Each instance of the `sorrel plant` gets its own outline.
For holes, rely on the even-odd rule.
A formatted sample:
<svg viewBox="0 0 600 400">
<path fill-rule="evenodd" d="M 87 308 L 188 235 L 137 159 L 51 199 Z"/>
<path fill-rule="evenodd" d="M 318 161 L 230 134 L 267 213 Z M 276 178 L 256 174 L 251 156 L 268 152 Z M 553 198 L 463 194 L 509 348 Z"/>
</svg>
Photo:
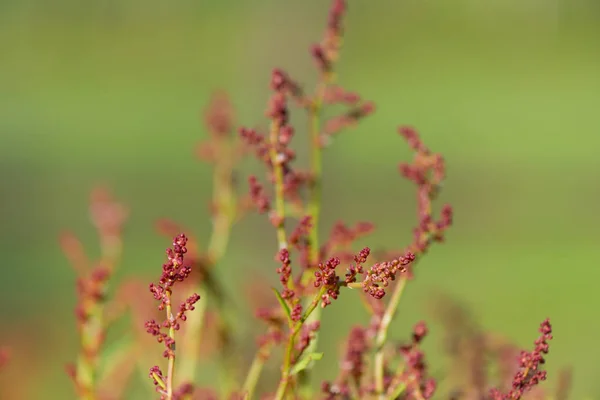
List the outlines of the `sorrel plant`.
<svg viewBox="0 0 600 400">
<path fill-rule="evenodd" d="M 339 85 L 335 71 L 342 46 L 346 1 L 332 0 L 323 40 L 310 48 L 318 76 L 314 89 L 307 90 L 281 69 L 272 70 L 270 82 L 271 95 L 265 113 L 270 125 L 267 130 L 234 127 L 232 108 L 225 93 L 216 93 L 204 115 L 209 138 L 196 149 L 199 157 L 213 166 L 212 235 L 205 249 L 201 248 L 191 233 L 170 220 L 159 220 L 157 230 L 173 239 L 162 268 L 156 267 L 156 282 L 149 285 L 150 293 L 141 298 L 135 282 L 122 286 L 114 299 L 107 299 L 107 288 L 120 261 L 123 225 L 129 212 L 101 188 L 92 194 L 92 219 L 99 233 L 102 251 L 100 260 L 94 264 L 87 259 L 79 241 L 71 234 L 64 234 L 60 243 L 79 275 L 78 288 L 77 324 L 81 341 L 78 361 L 68 368 L 79 399 L 124 398 L 127 382 L 144 357 L 149 344 L 140 337 L 122 347 L 119 355 L 104 363 L 106 330 L 129 307 L 137 313 L 134 323 L 162 345 L 163 363 L 145 367 L 160 399 L 315 399 L 428 399 L 436 397 L 436 381 L 429 372 L 421 346 L 429 331 L 425 321 L 416 322 L 410 339 L 399 343 L 389 332 L 405 288 L 415 276 L 415 267 L 434 243 L 442 241 L 453 220 L 452 206 L 445 204 L 437 215 L 433 210 L 447 172 L 443 156 L 428 149 L 415 129 L 404 125 L 397 130 L 415 154 L 412 162 L 399 164 L 399 174 L 414 184 L 416 194 L 418 223 L 411 244 L 386 251 L 355 247 L 356 240 L 374 232 L 373 223 L 335 224 L 326 236 L 318 229 L 321 224 L 324 153 L 334 136 L 374 113 L 375 105 Z M 257 308 L 254 316 L 264 324 L 264 333 L 257 338 L 254 359 L 245 361 L 235 350 L 234 320 L 214 270 L 231 268 L 222 262 L 233 226 L 249 211 L 264 214 L 273 228 L 273 252 L 280 284 L 271 291 L 275 306 Z M 512 358 L 511 382 L 495 380 L 480 372 L 486 361 L 473 362 L 475 382 L 449 395 L 453 399 L 519 399 L 547 377 L 543 367 L 552 330 L 549 320 L 544 320 L 534 350 Z M 317 385 L 311 372 L 324 353 L 334 358 L 335 352 L 318 344 L 321 319 L 326 318 L 340 296 L 359 296 L 371 318 L 366 324 L 357 323 L 346 335 L 346 344 L 337 371 Z M 195 385 L 203 336 L 209 330 L 215 332 L 221 377 L 216 388 L 202 388 Z M 242 157 L 253 154 L 264 167 L 264 177 L 249 175 L 247 195 L 239 196 L 234 175 Z M 296 165 L 292 141 L 309 140 L 310 164 L 304 169 Z M 308 118 L 308 132 L 297 133 L 290 123 L 291 107 Z M 263 378 L 274 386 L 258 385 L 268 361 L 274 359 L 280 365 L 278 379 Z M 347 109 L 336 117 L 324 120 L 323 108 L 340 104 Z M 490 349 L 490 341 L 471 341 L 482 345 L 473 354 L 481 356 Z"/>
</svg>

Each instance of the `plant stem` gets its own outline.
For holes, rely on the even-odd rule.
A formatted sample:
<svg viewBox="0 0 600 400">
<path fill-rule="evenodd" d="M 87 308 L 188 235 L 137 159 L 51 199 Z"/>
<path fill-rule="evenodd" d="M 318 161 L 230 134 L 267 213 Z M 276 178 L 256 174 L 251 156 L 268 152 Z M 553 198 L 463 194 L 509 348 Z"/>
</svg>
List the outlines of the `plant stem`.
<svg viewBox="0 0 600 400">
<path fill-rule="evenodd" d="M 106 302 L 103 297 L 93 301 L 89 306 L 89 318 L 85 321 L 81 327 L 81 351 L 77 361 L 76 378 L 78 389 L 78 395 L 81 400 L 95 400 L 98 369 L 101 347 L 104 340 L 105 332 L 105 314 Z M 108 268 L 111 276 L 119 260 L 122 248 L 121 242 L 119 238 L 113 238 L 109 241 L 107 237 L 101 235 L 102 264 Z M 107 286 L 109 281 L 107 280 L 100 289 L 102 293 L 106 292 Z"/>
<path fill-rule="evenodd" d="M 102 334 L 102 307 L 97 304 L 92 309 L 89 318 L 83 326 L 81 334 L 81 352 L 78 358 L 77 369 L 77 382 L 80 400 L 92 400 L 96 399 L 95 390 L 98 361 L 98 353 L 100 345 L 99 341 Z"/>
<path fill-rule="evenodd" d="M 180 365 L 180 382 L 194 382 L 196 375 L 199 351 L 205 315 L 208 303 L 207 301 L 208 293 L 204 285 L 198 285 L 197 290 L 193 291 L 199 294 L 202 300 L 195 305 L 195 312 L 189 314 L 187 320 L 182 341 L 186 349 L 181 356 Z"/>
<path fill-rule="evenodd" d="M 311 218 L 312 228 L 309 235 L 310 247 L 310 263 L 316 265 L 318 261 L 320 249 L 319 236 L 319 226 L 321 206 L 322 170 L 322 158 L 321 129 L 321 119 L 322 105 L 327 83 L 326 79 L 324 78 L 318 85 L 316 94 L 309 111 L 311 138 L 311 159 L 310 164 L 311 178 L 310 195 L 308 206 L 308 213 Z"/>
<path fill-rule="evenodd" d="M 375 342 L 374 374 L 376 391 L 380 400 L 385 400 L 384 381 L 384 348 L 387 338 L 389 326 L 396 312 L 407 281 L 406 277 L 401 277 L 399 281 L 394 288 L 392 295 L 380 322 Z"/>
<path fill-rule="evenodd" d="M 282 370 L 282 376 L 275 396 L 275 400 L 282 400 L 285 394 L 290 377 L 290 371 L 292 367 L 292 358 L 295 340 L 303 325 L 317 307 L 320 301 L 322 296 L 326 292 L 326 287 L 322 286 L 320 290 L 316 294 L 311 303 L 304 313 L 302 317 L 295 326 L 289 337 L 285 352 Z"/>
<path fill-rule="evenodd" d="M 213 176 L 213 204 L 216 205 L 216 211 L 212 221 L 213 227 L 208 247 L 209 268 L 214 266 L 224 255 L 228 245 L 235 212 L 236 199 L 235 198 L 232 185 L 232 178 L 233 168 L 231 164 L 231 154 L 221 154 L 215 168 Z M 230 146 L 224 147 L 230 153 Z"/>
<path fill-rule="evenodd" d="M 247 376 L 243 386 L 242 391 L 245 395 L 247 400 L 251 400 L 253 398 L 254 392 L 263 368 L 266 362 L 270 355 L 271 351 L 271 344 L 266 344 L 258 350 L 253 360 L 251 365 Z"/>
<path fill-rule="evenodd" d="M 329 76 L 323 76 L 317 87 L 314 99 L 309 108 L 311 148 L 311 159 L 310 163 L 311 179 L 311 183 L 309 195 L 308 214 L 311 218 L 312 228 L 309 233 L 310 252 L 309 255 L 309 265 L 315 268 L 319 261 L 320 253 L 319 230 L 320 215 L 322 202 L 322 154 L 321 131 L 321 116 L 324 96 L 329 80 Z M 309 389 L 309 370 L 307 369 L 301 372 L 301 390 L 306 396 Z M 321 319 L 322 310 L 319 308 L 312 314 L 310 322 L 317 321 Z M 308 351 L 313 351 L 316 349 L 318 340 L 318 333 L 315 333 L 315 337 L 311 340 Z M 309 268 L 305 276 L 310 276 L 312 271 Z"/>
<path fill-rule="evenodd" d="M 272 121 L 270 128 L 270 157 L 273 168 L 275 195 L 275 209 L 277 216 L 276 227 L 279 249 L 287 249 L 288 246 L 286 237 L 285 224 L 285 202 L 284 195 L 283 170 L 277 149 L 277 145 L 279 141 L 279 132 L 281 127 L 278 122 Z"/>
<path fill-rule="evenodd" d="M 168 358 L 167 376 L 166 383 L 166 400 L 172 400 L 173 398 L 174 379 L 175 365 L 175 330 L 173 325 L 174 319 L 172 312 L 171 297 L 171 293 L 170 289 L 167 289 L 166 294 L 167 298 L 166 307 L 166 311 L 167 319 L 169 322 L 169 331 L 168 336 L 173 340 L 173 344 L 170 346 L 170 350 Z"/>
</svg>

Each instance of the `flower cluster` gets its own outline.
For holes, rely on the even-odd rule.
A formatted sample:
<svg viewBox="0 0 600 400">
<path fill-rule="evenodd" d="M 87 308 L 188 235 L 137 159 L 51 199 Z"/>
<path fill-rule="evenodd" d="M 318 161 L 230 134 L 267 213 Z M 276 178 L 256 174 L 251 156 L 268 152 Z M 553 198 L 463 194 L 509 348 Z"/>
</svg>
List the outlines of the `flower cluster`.
<svg viewBox="0 0 600 400">
<path fill-rule="evenodd" d="M 413 127 L 399 127 L 399 134 L 404 137 L 411 148 L 416 152 L 412 163 L 401 163 L 399 168 L 402 175 L 417 184 L 417 203 L 419 218 L 419 224 L 414 230 L 414 240 L 410 248 L 412 252 L 420 254 L 425 253 L 432 241 L 442 241 L 444 232 L 452 223 L 453 211 L 450 205 L 443 205 L 439 221 L 433 221 L 432 201 L 436 198 L 446 174 L 444 160 L 441 154 L 431 152 L 421 140 L 418 133 Z"/>
<path fill-rule="evenodd" d="M 532 352 L 522 351 L 519 358 L 519 370 L 514 376 L 512 384 L 512 389 L 505 395 L 497 389 L 492 389 L 490 393 L 491 397 L 495 400 L 519 400 L 527 392 L 546 379 L 547 373 L 541 369 L 543 364 L 545 364 L 545 360 L 544 356 L 548 354 L 549 346 L 548 341 L 552 339 L 552 327 L 548 318 L 541 323 L 539 330 L 541 334 L 535 341 L 535 346 Z"/>
<path fill-rule="evenodd" d="M 326 290 L 321 296 L 321 307 L 324 308 L 331 303 L 331 299 L 337 299 L 340 293 L 340 289 L 338 284 L 339 278 L 336 272 L 336 267 L 340 266 L 340 258 L 334 257 L 329 259 L 326 263 L 318 263 L 318 271 L 314 272 L 315 277 L 314 286 L 318 288 L 322 287 Z"/>
<path fill-rule="evenodd" d="M 348 398 L 351 394 L 351 387 L 362 388 L 362 382 L 366 371 L 365 358 L 370 348 L 367 330 L 359 326 L 354 326 L 349 333 L 346 345 L 345 353 L 340 363 L 340 372 L 338 377 L 335 382 L 323 381 L 321 385 L 321 390 L 325 395 L 324 399 L 329 400 L 333 400 L 338 396 L 342 398 Z M 359 389 L 359 395 L 363 395 L 362 390 Z"/>
<path fill-rule="evenodd" d="M 164 343 L 165 349 L 163 356 L 169 360 L 169 371 L 166 377 L 158 366 L 151 367 L 149 374 L 155 385 L 158 392 L 170 399 L 174 398 L 173 375 L 175 356 L 175 331 L 180 330 L 180 323 L 186 321 L 186 313 L 195 309 L 195 304 L 200 300 L 200 296 L 194 293 L 181 303 L 177 311 L 173 311 L 172 300 L 173 286 L 179 282 L 183 282 L 191 274 L 191 267 L 184 264 L 184 256 L 187 252 L 187 238 L 183 233 L 173 238 L 173 247 L 166 250 L 167 262 L 163 264 L 161 276 L 157 284 L 151 283 L 149 289 L 155 300 L 159 301 L 158 310 L 166 312 L 166 318 L 160 323 L 153 319 L 145 323 L 146 331 L 157 339 L 158 343 Z"/>
<path fill-rule="evenodd" d="M 385 294 L 385 289 L 391 282 L 395 280 L 398 273 L 405 273 L 409 264 L 415 260 L 415 255 L 408 251 L 405 255 L 391 260 L 378 263 L 375 263 L 365 274 L 362 285 L 364 291 L 376 299 L 381 299 Z"/>
<path fill-rule="evenodd" d="M 407 392 L 417 399 L 428 399 L 432 398 L 436 388 L 435 380 L 427 377 L 427 370 L 424 353 L 420 349 L 420 344 L 429 331 L 424 321 L 421 321 L 414 326 L 412 336 L 412 342 L 407 345 L 403 345 L 399 347 L 399 351 L 405 362 L 405 368 L 402 373 L 392 378 L 392 382 L 391 389 L 395 380 L 407 386 Z"/>
</svg>

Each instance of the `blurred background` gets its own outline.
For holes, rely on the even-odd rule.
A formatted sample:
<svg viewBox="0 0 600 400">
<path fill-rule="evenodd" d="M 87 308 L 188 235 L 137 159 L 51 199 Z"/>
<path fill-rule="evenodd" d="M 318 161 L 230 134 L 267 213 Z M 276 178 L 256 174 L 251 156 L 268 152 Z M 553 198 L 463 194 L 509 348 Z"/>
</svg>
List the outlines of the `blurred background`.
<svg viewBox="0 0 600 400">
<path fill-rule="evenodd" d="M 398 124 L 416 125 L 428 146 L 446 156 L 449 177 L 441 200 L 455 205 L 455 222 L 444 245 L 436 246 L 418 267 L 417 278 L 408 288 L 392 332 L 405 338 L 416 321 L 430 319 L 429 302 L 437 291 L 449 293 L 468 306 L 484 328 L 505 335 L 521 346 L 531 347 L 540 321 L 550 316 L 556 331 L 548 360 L 551 387 L 553 373 L 566 366 L 574 367 L 574 398 L 600 398 L 597 377 L 599 310 L 600 212 L 600 3 L 592 0 L 443 0 L 349 1 L 346 38 L 338 70 L 340 84 L 375 102 L 378 111 L 355 128 L 337 136 L 332 146 L 326 150 L 323 233 L 339 218 L 351 223 L 372 219 L 378 232 L 364 243 L 374 247 L 399 247 L 409 242 L 416 219 L 414 188 L 398 176 L 396 164 L 412 156 L 395 131 Z M 193 157 L 196 144 L 207 136 L 200 114 L 215 89 L 228 90 L 236 108 L 238 125 L 263 126 L 270 70 L 277 65 L 310 88 L 316 77 L 307 48 L 322 37 L 329 1 L 320 0 L 291 1 L 253 0 L 190 1 L 122 0 L 1 0 L 0 11 L 0 247 L 4 285 L 0 293 L 0 342 L 14 349 L 10 377 L 19 377 L 23 399 L 73 398 L 73 390 L 62 366 L 76 357 L 77 341 L 74 315 L 75 275 L 58 246 L 58 233 L 69 228 L 83 240 L 91 257 L 98 254 L 97 239 L 88 215 L 89 190 L 103 182 L 132 210 L 125 232 L 124 258 L 116 280 L 139 275 L 147 282 L 158 277 L 167 240 L 155 233 L 155 220 L 166 216 L 193 228 L 202 243 L 210 233 L 208 204 L 211 194 L 211 168 Z M 275 237 L 264 218 L 252 215 L 234 229 L 230 251 L 219 269 L 219 275 L 246 314 L 238 289 L 257 268 L 275 282 L 272 257 L 276 249 Z M 325 312 L 321 347 L 338 349 L 339 334 L 353 323 L 367 321 L 357 302 L 344 299 Z M 317 366 L 320 376 L 330 378 L 337 354 L 332 350 Z M 299 165 L 305 161 L 304 121 L 298 116 L 296 143 L 300 152 Z M 434 321 L 430 347 L 432 364 L 442 357 Z M 240 176 L 262 171 L 254 162 L 247 162 Z M 149 398 L 151 391 L 142 391 L 127 398 Z"/>
</svg>

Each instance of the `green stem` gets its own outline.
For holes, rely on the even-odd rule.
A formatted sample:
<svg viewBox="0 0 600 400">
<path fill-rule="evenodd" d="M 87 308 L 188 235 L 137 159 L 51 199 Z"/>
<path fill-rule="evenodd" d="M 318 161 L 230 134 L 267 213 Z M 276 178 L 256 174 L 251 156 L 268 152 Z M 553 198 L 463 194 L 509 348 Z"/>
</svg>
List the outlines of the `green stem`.
<svg viewBox="0 0 600 400">
<path fill-rule="evenodd" d="M 166 400 L 173 400 L 174 383 L 175 363 L 175 342 L 170 347 L 170 351 L 168 359 L 167 375 L 166 384 Z M 168 335 L 173 341 L 175 340 L 174 317 L 172 313 L 171 297 L 171 293 L 170 289 L 167 289 L 166 294 L 167 298 L 166 305 L 166 311 L 167 319 L 169 322 L 169 331 Z"/>
<path fill-rule="evenodd" d="M 213 204 L 215 204 L 217 209 L 212 222 L 213 228 L 208 247 L 209 267 L 213 267 L 224 255 L 229 243 L 231 228 L 235 214 L 236 201 L 232 185 L 232 167 L 229 154 L 222 154 L 213 174 Z"/>
<path fill-rule="evenodd" d="M 199 294 L 202 300 L 195 304 L 195 312 L 189 314 L 185 325 L 184 336 L 181 340 L 185 347 L 185 351 L 180 356 L 180 382 L 194 382 L 198 364 L 198 358 L 203 328 L 204 320 L 208 302 L 207 301 L 208 294 L 204 285 L 199 285 L 195 292 Z"/>
<path fill-rule="evenodd" d="M 95 400 L 96 381 L 100 343 L 100 339 L 103 333 L 102 308 L 98 303 L 92 307 L 89 318 L 82 327 L 81 338 L 82 349 L 78 359 L 76 376 L 80 400 Z"/>
<path fill-rule="evenodd" d="M 295 341 L 295 339 L 299 333 L 303 325 L 315 310 L 320 303 L 322 295 L 326 292 L 326 287 L 323 286 L 316 294 L 311 303 L 304 313 L 302 317 L 298 322 L 290 334 L 286 348 L 282 370 L 282 376 L 275 396 L 275 400 L 282 400 L 285 394 L 290 378 L 290 373 L 292 366 L 292 358 Z"/>
<path fill-rule="evenodd" d="M 322 157 L 321 132 L 320 126 L 321 122 L 322 103 L 326 87 L 326 82 L 324 81 L 318 86 L 315 98 L 310 108 L 311 152 L 310 171 L 311 169 L 311 179 L 310 196 L 308 206 L 308 213 L 311 218 L 312 228 L 309 235 L 310 247 L 310 263 L 316 265 L 318 261 L 320 249 L 319 236 L 319 228 L 321 206 L 322 182 Z"/>
<path fill-rule="evenodd" d="M 276 227 L 279 249 L 287 249 L 288 246 L 286 237 L 285 226 L 285 204 L 283 178 L 283 169 L 277 150 L 277 146 L 279 138 L 280 125 L 276 122 L 272 122 L 270 129 L 270 156 L 273 167 L 275 195 L 275 210 L 277 219 Z"/>
<path fill-rule="evenodd" d="M 376 391 L 380 400 L 385 400 L 384 381 L 384 348 L 387 338 L 388 330 L 391 322 L 396 312 L 405 287 L 407 282 L 406 277 L 401 277 L 399 281 L 394 288 L 392 295 L 380 322 L 375 342 L 374 372 Z"/>
<path fill-rule="evenodd" d="M 315 267 L 319 262 L 320 251 L 319 232 L 319 228 L 322 199 L 322 155 L 321 132 L 321 116 L 324 97 L 328 82 L 328 77 L 323 77 L 317 88 L 315 96 L 309 110 L 311 141 L 311 159 L 310 163 L 311 177 L 311 182 L 308 207 L 308 214 L 311 218 L 312 229 L 310 230 L 309 237 L 310 248 L 309 257 L 309 265 Z M 305 396 L 309 396 L 310 386 L 309 368 L 300 373 L 300 381 L 301 391 Z M 312 352 L 317 348 L 319 334 L 316 332 L 314 337 L 311 341 L 307 351 Z M 319 321 L 321 318 L 322 311 L 319 307 L 313 314 L 309 322 Z M 312 270 L 307 270 L 306 276 L 310 277 Z"/>
<path fill-rule="evenodd" d="M 251 400 L 253 397 L 255 389 L 264 366 L 271 353 L 271 345 L 267 344 L 258 350 L 254 358 L 243 386 L 242 391 L 246 397 L 247 400 Z"/>
</svg>

